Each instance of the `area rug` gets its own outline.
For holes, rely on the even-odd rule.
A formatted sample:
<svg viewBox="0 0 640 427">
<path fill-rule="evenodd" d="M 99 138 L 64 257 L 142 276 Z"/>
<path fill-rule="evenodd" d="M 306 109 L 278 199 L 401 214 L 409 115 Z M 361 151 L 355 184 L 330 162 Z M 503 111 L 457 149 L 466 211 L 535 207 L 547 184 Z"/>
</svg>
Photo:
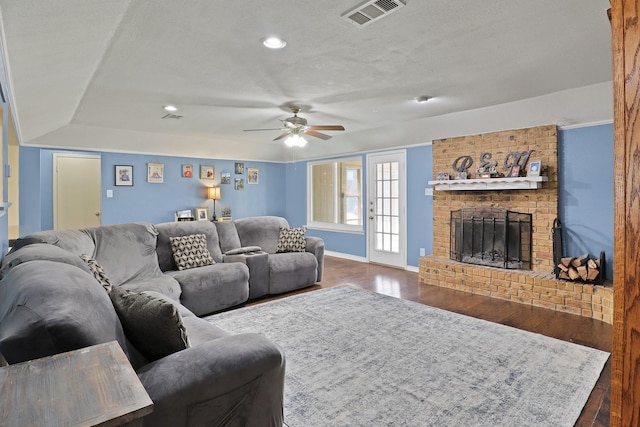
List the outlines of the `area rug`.
<svg viewBox="0 0 640 427">
<path fill-rule="evenodd" d="M 288 427 L 343 426 L 537 426 L 573 426 L 598 379 L 609 353 L 415 303 L 348 287 L 337 287 L 314 291 L 254 306 L 247 307 L 208 317 L 209 321 L 232 333 L 258 332 L 263 334 L 282 347 L 286 355 L 286 371 L 284 405 L 285 422 Z"/>
</svg>

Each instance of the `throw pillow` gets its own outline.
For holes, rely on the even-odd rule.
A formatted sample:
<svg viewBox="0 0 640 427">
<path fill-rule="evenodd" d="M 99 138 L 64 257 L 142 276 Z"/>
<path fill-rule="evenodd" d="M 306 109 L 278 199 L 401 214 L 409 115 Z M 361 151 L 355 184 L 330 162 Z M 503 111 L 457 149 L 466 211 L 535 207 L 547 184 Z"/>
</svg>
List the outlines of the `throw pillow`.
<svg viewBox="0 0 640 427">
<path fill-rule="evenodd" d="M 205 234 L 194 234 L 190 235 L 177 237 L 170 237 L 170 241 L 175 262 L 178 270 L 184 270 L 196 267 L 210 265 L 215 263 L 207 247 L 207 242 Z"/>
<path fill-rule="evenodd" d="M 293 227 L 289 228 L 285 227 L 280 227 L 280 233 L 276 252 L 304 252 L 306 249 L 306 241 L 305 237 L 306 227 Z"/>
<path fill-rule="evenodd" d="M 104 287 L 107 292 L 110 292 L 112 288 L 112 285 L 102 266 L 93 258 L 85 254 L 80 255 L 80 257 L 87 265 L 96 280 Z"/>
<path fill-rule="evenodd" d="M 126 336 L 131 342 L 150 362 L 190 347 L 186 329 L 176 306 L 169 302 L 147 294 L 129 291 L 119 286 L 114 286 L 109 294 Z"/>
</svg>

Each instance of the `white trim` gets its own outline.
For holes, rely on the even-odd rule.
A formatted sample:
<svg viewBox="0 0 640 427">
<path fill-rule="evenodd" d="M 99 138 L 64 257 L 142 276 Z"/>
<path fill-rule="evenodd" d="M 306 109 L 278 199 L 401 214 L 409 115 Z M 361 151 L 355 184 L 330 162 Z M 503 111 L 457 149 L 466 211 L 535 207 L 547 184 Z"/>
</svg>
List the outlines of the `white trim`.
<svg viewBox="0 0 640 427">
<path fill-rule="evenodd" d="M 407 271 L 418 273 L 419 273 L 419 267 L 411 266 L 406 266 L 405 269 Z"/>
<path fill-rule="evenodd" d="M 593 122 L 576 124 L 570 125 L 565 125 L 559 126 L 557 127 L 561 130 L 567 130 L 581 128 L 598 126 L 608 124 L 613 124 L 613 120 L 609 120 L 605 120 Z"/>
<path fill-rule="evenodd" d="M 306 194 L 306 205 L 307 211 L 306 213 L 307 227 L 311 229 L 359 234 L 364 233 L 364 224 L 352 225 L 337 223 L 332 223 L 313 221 L 311 217 L 313 212 L 313 202 L 312 198 L 313 190 L 312 170 L 313 166 L 330 164 L 334 175 L 332 180 L 335 186 L 338 182 L 338 178 L 339 172 L 337 166 L 338 163 L 354 162 L 360 162 L 360 180 L 361 208 L 364 208 L 364 204 L 365 198 L 363 192 L 365 185 L 364 186 L 365 167 L 360 156 L 351 156 L 351 157 L 313 161 L 308 161 L 305 166 L 307 175 Z M 339 200 L 339 195 L 340 189 L 336 186 L 333 187 L 334 192 L 333 197 L 335 201 Z M 334 214 L 334 218 L 338 219 L 339 203 L 336 203 Z M 362 214 L 362 222 L 364 222 L 365 214 Z"/>
<path fill-rule="evenodd" d="M 364 234 L 364 229 L 362 225 L 352 225 L 336 224 L 328 223 L 312 222 L 308 222 L 306 225 L 307 229 L 331 232 L 347 233 L 352 234 Z"/>
<path fill-rule="evenodd" d="M 368 263 L 368 259 L 366 257 L 362 257 L 350 254 L 343 253 L 331 251 L 326 251 L 325 249 L 325 255 L 335 257 L 359 262 Z"/>
<path fill-rule="evenodd" d="M 432 146 L 434 141 L 426 141 L 426 142 L 385 148 L 373 149 L 334 155 L 317 157 L 306 159 L 293 160 L 289 161 L 284 161 L 284 163 L 306 163 L 325 160 L 338 159 L 347 158 L 357 156 L 365 156 L 369 154 L 385 154 L 389 151 L 405 150 L 409 148 L 428 146 Z"/>
</svg>

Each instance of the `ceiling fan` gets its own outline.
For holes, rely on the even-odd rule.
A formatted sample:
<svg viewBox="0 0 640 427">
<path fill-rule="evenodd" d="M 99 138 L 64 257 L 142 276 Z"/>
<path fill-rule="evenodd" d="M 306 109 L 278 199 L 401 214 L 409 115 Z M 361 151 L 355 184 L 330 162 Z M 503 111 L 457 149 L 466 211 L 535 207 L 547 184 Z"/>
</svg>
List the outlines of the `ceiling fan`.
<svg viewBox="0 0 640 427">
<path fill-rule="evenodd" d="M 243 131 L 267 131 L 276 130 L 285 131 L 281 134 L 272 140 L 275 141 L 288 137 L 284 143 L 290 146 L 303 146 L 307 143 L 302 136 L 304 134 L 326 140 L 330 139 L 331 136 L 317 131 L 343 131 L 346 129 L 341 125 L 308 125 L 306 119 L 298 116 L 300 108 L 296 106 L 289 106 L 294 116 L 281 120 L 283 125 L 281 128 L 263 129 L 246 129 Z"/>
</svg>

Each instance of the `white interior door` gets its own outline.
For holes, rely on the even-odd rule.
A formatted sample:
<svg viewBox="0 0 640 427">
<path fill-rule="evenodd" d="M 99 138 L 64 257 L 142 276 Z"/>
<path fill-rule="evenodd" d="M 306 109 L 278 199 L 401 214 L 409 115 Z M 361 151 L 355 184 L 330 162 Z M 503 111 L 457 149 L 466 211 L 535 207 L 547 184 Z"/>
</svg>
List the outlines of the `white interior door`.
<svg viewBox="0 0 640 427">
<path fill-rule="evenodd" d="M 406 268 L 406 151 L 384 154 L 373 154 L 367 156 L 367 184 L 368 191 L 367 212 L 368 224 L 367 228 L 368 250 L 368 257 L 370 262 L 384 264 L 402 268 Z"/>
<path fill-rule="evenodd" d="M 101 156 L 61 154 L 54 154 L 53 163 L 53 187 L 54 229 L 73 229 L 97 226 L 101 225 Z"/>
</svg>

